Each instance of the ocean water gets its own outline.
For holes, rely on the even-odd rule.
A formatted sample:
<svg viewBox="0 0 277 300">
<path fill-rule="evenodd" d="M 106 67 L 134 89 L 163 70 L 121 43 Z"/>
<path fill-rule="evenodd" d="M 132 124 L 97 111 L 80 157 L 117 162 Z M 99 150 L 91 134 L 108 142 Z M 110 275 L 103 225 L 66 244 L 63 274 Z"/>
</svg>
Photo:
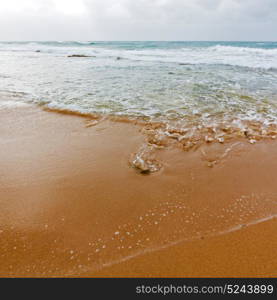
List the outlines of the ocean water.
<svg viewBox="0 0 277 300">
<path fill-rule="evenodd" d="M 227 122 L 255 121 L 268 126 L 277 122 L 277 42 L 79 42 L 0 42 L 0 106 L 9 103 L 36 103 L 50 108 L 88 113 L 98 113 L 102 115 L 118 115 L 130 118 L 142 118 L 167 122 L 177 122 L 193 124 L 197 126 L 207 126 L 207 124 L 221 124 Z M 90 57 L 67 57 L 74 54 L 92 56 Z"/>
</svg>

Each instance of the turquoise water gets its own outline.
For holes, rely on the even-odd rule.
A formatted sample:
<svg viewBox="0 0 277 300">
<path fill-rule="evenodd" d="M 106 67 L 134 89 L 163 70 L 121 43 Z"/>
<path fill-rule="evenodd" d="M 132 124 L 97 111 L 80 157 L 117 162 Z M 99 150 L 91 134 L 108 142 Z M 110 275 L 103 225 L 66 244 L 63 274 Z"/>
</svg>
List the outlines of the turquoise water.
<svg viewBox="0 0 277 300">
<path fill-rule="evenodd" d="M 119 115 L 168 121 L 179 120 L 203 124 L 236 120 L 255 120 L 269 124 L 277 121 L 277 42 L 0 42 L 0 101 L 5 106 L 8 100 L 12 103 L 30 102 L 42 104 L 52 108 L 92 113 Z M 68 58 L 72 54 L 88 55 L 92 57 Z"/>
</svg>

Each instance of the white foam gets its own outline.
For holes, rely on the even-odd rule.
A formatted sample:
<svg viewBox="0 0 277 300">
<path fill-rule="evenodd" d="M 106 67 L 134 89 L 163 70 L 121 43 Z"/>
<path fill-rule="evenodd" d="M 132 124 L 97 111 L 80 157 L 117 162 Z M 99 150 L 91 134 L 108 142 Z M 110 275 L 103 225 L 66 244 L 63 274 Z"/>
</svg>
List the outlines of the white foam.
<svg viewBox="0 0 277 300">
<path fill-rule="evenodd" d="M 218 46 L 206 47 L 189 47 L 177 49 L 145 49 L 135 50 L 115 49 L 97 48 L 96 53 L 98 57 L 121 57 L 127 59 L 138 61 L 153 62 L 166 62 L 190 64 L 194 65 L 201 64 L 220 64 L 245 67 L 254 68 L 273 69 L 277 68 L 277 49 L 248 48 L 244 47 L 226 46 L 216 45 Z"/>
<path fill-rule="evenodd" d="M 1 100 L 0 101 L 0 109 L 12 108 L 19 107 L 25 107 L 30 105 L 30 104 L 22 102 L 17 101 Z"/>
</svg>

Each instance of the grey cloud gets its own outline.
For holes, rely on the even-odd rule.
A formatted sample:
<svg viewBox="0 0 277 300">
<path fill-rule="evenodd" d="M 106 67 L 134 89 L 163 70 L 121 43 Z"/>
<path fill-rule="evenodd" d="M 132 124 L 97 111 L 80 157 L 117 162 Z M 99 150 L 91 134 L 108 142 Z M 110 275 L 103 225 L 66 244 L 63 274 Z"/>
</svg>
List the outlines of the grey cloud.
<svg viewBox="0 0 277 300">
<path fill-rule="evenodd" d="M 78 15 L 66 15 L 56 9 L 53 0 L 27 0 L 36 3 L 36 10 L 31 9 L 18 12 L 0 13 L 0 40 L 10 39 L 71 40 L 199 40 L 276 40 L 277 22 L 277 0 L 271 0 L 140 0 L 79 0 L 85 5 L 86 13 Z"/>
</svg>

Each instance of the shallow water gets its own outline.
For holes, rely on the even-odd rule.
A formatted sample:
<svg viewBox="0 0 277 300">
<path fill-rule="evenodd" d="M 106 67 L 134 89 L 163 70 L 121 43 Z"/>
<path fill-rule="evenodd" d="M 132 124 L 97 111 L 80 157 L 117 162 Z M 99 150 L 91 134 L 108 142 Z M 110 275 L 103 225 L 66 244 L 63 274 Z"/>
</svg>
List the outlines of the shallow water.
<svg viewBox="0 0 277 300">
<path fill-rule="evenodd" d="M 199 135 L 207 126 L 213 127 L 212 132 L 219 131 L 212 138 L 221 142 L 224 135 L 222 128 L 231 127 L 239 134 L 244 135 L 245 131 L 253 130 L 253 122 L 257 132 L 249 135 L 249 140 L 255 143 L 255 136 L 276 136 L 272 129 L 277 123 L 277 42 L 0 42 L 0 101 L 5 107 L 10 100 L 11 103 L 26 102 L 36 103 L 54 109 L 85 113 L 95 113 L 107 115 L 117 115 L 129 118 L 141 118 L 151 121 L 161 121 L 168 127 L 191 129 L 189 136 Z M 75 54 L 91 56 L 89 57 L 67 57 Z M 205 133 L 201 139 L 208 141 L 211 137 Z"/>
</svg>

